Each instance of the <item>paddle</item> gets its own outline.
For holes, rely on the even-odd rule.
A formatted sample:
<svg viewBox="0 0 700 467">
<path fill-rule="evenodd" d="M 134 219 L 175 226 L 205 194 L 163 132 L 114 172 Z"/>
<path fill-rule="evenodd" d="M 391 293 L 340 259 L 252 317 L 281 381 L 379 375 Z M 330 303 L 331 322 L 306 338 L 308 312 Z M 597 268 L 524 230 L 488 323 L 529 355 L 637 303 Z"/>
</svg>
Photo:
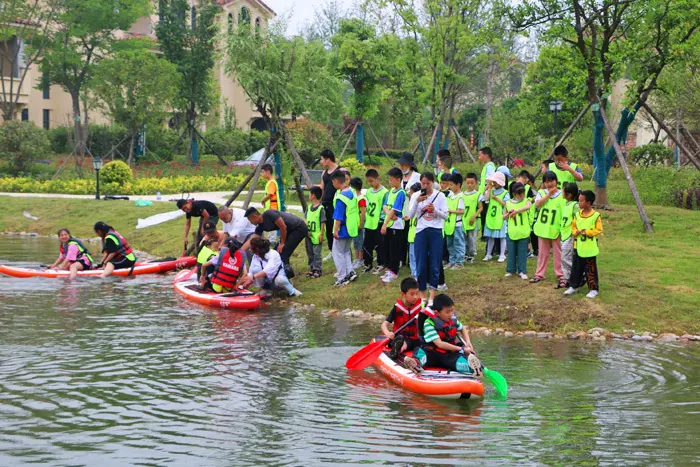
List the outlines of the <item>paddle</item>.
<svg viewBox="0 0 700 467">
<path fill-rule="evenodd" d="M 501 397 L 507 398 L 508 385 L 504 377 L 499 373 L 495 371 L 487 369 L 484 365 L 483 370 L 483 374 L 488 381 L 493 385 Z M 460 335 L 458 335 L 461 342 L 466 345 L 466 344 Z"/>
<path fill-rule="evenodd" d="M 346 362 L 346 368 L 350 370 L 363 370 L 373 363 L 380 356 L 387 344 L 388 340 L 382 340 L 373 342 L 362 348 L 353 354 Z M 393 332 L 396 334 L 401 331 L 414 321 L 418 316 L 418 314 L 411 319 L 397 330 Z"/>
</svg>

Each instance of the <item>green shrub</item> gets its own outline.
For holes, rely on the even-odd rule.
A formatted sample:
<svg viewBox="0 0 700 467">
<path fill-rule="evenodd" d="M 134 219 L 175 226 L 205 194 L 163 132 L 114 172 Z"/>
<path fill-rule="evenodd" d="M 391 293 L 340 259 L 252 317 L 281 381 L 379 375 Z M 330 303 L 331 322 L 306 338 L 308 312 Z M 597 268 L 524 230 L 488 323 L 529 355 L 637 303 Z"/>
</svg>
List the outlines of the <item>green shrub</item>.
<svg viewBox="0 0 700 467">
<path fill-rule="evenodd" d="M 10 121 L 6 121 L 0 128 L 0 159 L 7 161 L 7 169 L 10 174 L 15 175 L 24 174 L 28 172 L 36 160 L 50 155 L 51 151 L 50 143 L 46 133 L 43 129 L 37 127 L 32 122 Z"/>
<path fill-rule="evenodd" d="M 325 149 L 329 148 L 332 143 L 331 135 L 327 127 L 321 124 L 311 120 L 297 120 L 286 125 L 288 131 L 292 138 L 295 147 L 304 162 L 309 166 L 316 158 L 320 157 L 320 153 Z"/>
<path fill-rule="evenodd" d="M 210 155 L 217 154 L 228 161 L 232 159 L 237 160 L 247 158 L 250 154 L 246 133 L 237 128 L 228 130 L 223 128 L 210 128 L 203 136 L 209 144 L 200 143 L 200 147 L 203 154 Z"/>
<path fill-rule="evenodd" d="M 69 129 L 63 126 L 59 126 L 51 129 L 47 131 L 47 135 L 49 139 L 51 146 L 52 151 L 58 154 L 66 154 L 71 153 L 72 149 L 69 142 Z"/>
<path fill-rule="evenodd" d="M 353 177 L 359 177 L 364 179 L 364 175 L 366 171 L 366 166 L 353 158 L 346 159 L 342 159 L 341 166 L 349 171 Z"/>
<path fill-rule="evenodd" d="M 662 143 L 649 143 L 649 144 L 633 148 L 629 153 L 629 158 L 635 165 L 645 167 L 659 165 L 663 165 L 666 160 L 672 160 L 673 154 L 672 150 L 667 147 Z"/>
<path fill-rule="evenodd" d="M 266 146 L 269 139 L 269 133 L 255 130 L 251 130 L 246 133 L 246 138 L 248 147 L 246 157 L 251 154 Z"/>
<path fill-rule="evenodd" d="M 125 162 L 119 161 L 113 161 L 104 165 L 101 171 L 101 179 L 105 184 L 113 183 L 122 187 L 133 180 L 133 174 L 131 169 Z"/>
<path fill-rule="evenodd" d="M 165 127 L 156 126 L 158 127 L 149 127 L 146 132 L 146 143 L 147 151 L 152 151 L 160 161 L 172 161 L 175 155 L 186 152 L 186 146 L 185 142 L 176 131 Z"/>
<path fill-rule="evenodd" d="M 118 152 L 111 153 L 117 158 L 120 152 L 124 157 L 128 157 L 129 145 L 132 138 L 125 138 L 128 132 L 122 127 L 114 125 L 113 126 L 97 125 L 89 125 L 88 132 L 88 138 L 87 145 L 91 153 L 95 156 L 106 157 L 116 144 Z"/>
</svg>

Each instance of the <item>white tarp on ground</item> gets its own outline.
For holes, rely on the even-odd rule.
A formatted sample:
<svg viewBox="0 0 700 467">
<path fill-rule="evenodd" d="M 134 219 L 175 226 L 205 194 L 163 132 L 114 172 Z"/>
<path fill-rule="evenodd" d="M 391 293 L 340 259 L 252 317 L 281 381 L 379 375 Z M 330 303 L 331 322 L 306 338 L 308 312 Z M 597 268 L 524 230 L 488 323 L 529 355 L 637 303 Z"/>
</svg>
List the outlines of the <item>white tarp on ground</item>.
<svg viewBox="0 0 700 467">
<path fill-rule="evenodd" d="M 173 220 L 185 215 L 184 211 L 178 210 L 169 212 L 163 213 L 152 216 L 145 219 L 139 219 L 137 224 L 136 229 L 141 229 L 153 226 L 169 221 Z"/>
</svg>

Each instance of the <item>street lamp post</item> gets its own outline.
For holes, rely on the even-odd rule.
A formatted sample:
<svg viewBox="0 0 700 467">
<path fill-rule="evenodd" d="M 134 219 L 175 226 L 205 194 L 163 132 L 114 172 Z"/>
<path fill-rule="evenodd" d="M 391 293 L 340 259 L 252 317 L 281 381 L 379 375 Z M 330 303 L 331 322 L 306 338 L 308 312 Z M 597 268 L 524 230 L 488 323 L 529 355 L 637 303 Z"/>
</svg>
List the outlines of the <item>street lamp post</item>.
<svg viewBox="0 0 700 467">
<path fill-rule="evenodd" d="M 554 114 L 553 118 L 554 134 L 556 138 L 556 136 L 558 131 L 557 124 L 557 118 L 558 114 L 562 109 L 562 101 L 551 101 L 550 104 L 550 111 Z"/>
<path fill-rule="evenodd" d="M 103 163 L 102 159 L 98 156 L 97 156 L 92 159 L 92 163 L 96 173 L 96 194 L 95 199 L 98 200 L 100 199 L 100 185 L 99 172 L 101 169 L 103 165 Z"/>
</svg>

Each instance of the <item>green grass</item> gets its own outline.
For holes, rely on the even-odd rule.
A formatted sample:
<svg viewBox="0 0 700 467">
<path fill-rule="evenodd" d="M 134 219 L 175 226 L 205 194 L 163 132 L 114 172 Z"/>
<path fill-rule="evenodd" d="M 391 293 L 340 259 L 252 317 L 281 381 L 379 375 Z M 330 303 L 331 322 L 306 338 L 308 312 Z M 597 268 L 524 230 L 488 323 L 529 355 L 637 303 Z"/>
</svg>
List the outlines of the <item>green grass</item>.
<svg viewBox="0 0 700 467">
<path fill-rule="evenodd" d="M 604 232 L 600 240 L 601 252 L 599 259 L 601 294 L 597 300 L 584 299 L 583 294 L 573 297 L 562 297 L 561 292 L 553 290 L 554 278 L 550 265 L 547 282 L 533 285 L 519 279 L 505 279 L 503 264 L 478 262 L 460 271 L 446 271 L 449 294 L 455 299 L 462 319 L 471 325 L 561 332 L 600 326 L 616 331 L 627 329 L 677 332 L 700 332 L 700 277 L 697 273 L 700 255 L 696 240 L 700 237 L 700 212 L 655 206 L 646 207 L 657 231 L 652 235 L 644 234 L 635 206 L 621 205 L 616 211 L 603 213 Z M 98 219 L 111 224 L 127 238 L 133 247 L 160 257 L 177 255 L 181 252 L 184 218 L 142 230 L 135 230 L 137 219 L 172 210 L 172 204 L 156 203 L 150 207 L 136 208 L 133 202 L 64 199 L 20 198 L 2 197 L 4 211 L 0 219 L 0 232 L 35 232 L 43 235 L 54 234 L 59 228 L 68 227 L 77 238 L 95 237 L 91 227 Z M 333 288 L 333 262 L 324 262 L 325 276 L 314 280 L 302 277 L 307 270 L 305 250 L 301 245 L 292 260 L 298 275 L 293 282 L 304 294 L 300 301 L 320 308 L 359 309 L 374 313 L 386 313 L 399 295 L 398 284 L 386 286 L 371 274 L 361 275 L 357 282 L 343 288 Z M 33 221 L 22 216 L 24 210 L 41 219 Z M 535 264 L 531 259 L 527 271 L 532 274 Z M 482 256 L 483 242 L 478 248 Z"/>
</svg>

